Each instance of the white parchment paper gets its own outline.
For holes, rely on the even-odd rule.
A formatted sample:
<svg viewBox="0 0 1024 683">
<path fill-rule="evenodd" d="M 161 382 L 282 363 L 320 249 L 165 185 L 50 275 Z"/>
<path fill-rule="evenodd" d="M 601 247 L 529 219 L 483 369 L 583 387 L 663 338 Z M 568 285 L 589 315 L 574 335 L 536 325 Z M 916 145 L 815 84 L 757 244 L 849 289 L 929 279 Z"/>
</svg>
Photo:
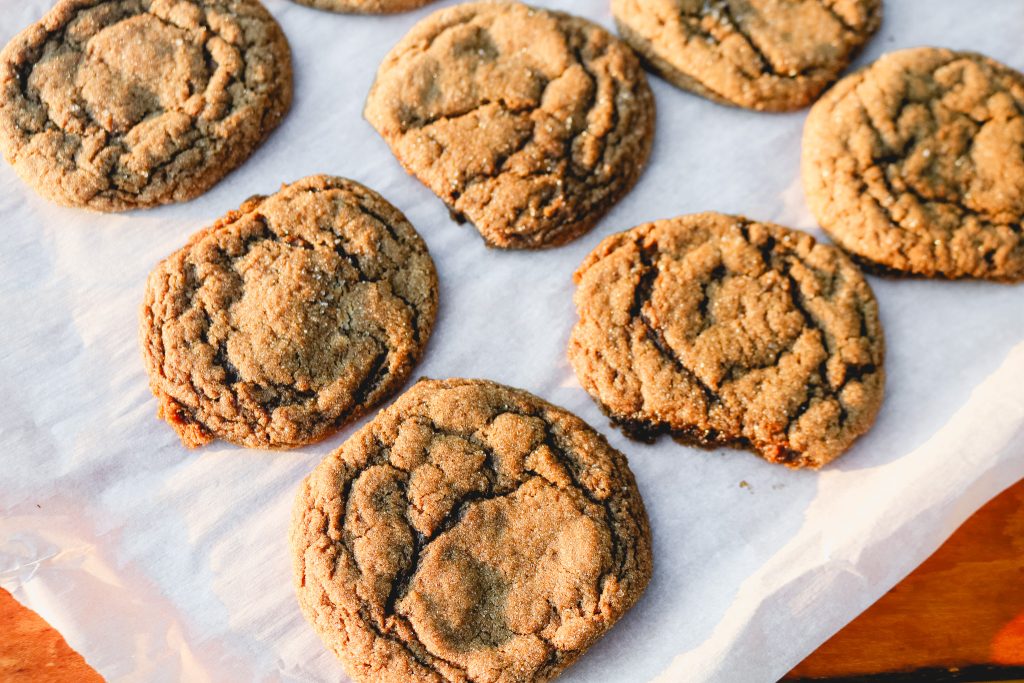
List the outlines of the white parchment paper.
<svg viewBox="0 0 1024 683">
<path fill-rule="evenodd" d="M 564 677 L 567 681 L 770 681 L 779 677 L 915 567 L 977 507 L 1024 475 L 1024 286 L 873 279 L 889 343 L 887 396 L 876 427 L 839 461 L 819 473 L 787 471 L 741 451 L 701 452 L 664 440 L 654 445 L 632 443 L 611 427 L 579 385 L 563 354 L 574 319 L 570 274 L 602 237 L 646 220 L 709 209 L 738 213 L 819 233 L 805 206 L 799 180 L 800 135 L 805 114 L 768 115 L 721 107 L 652 79 L 659 119 L 653 157 L 637 188 L 588 235 L 561 249 L 537 253 L 488 251 L 472 228 L 454 226 L 441 202 L 405 173 L 360 114 L 377 65 L 388 49 L 429 10 L 385 18 L 336 16 L 279 0 L 266 0 L 291 40 L 295 63 L 296 104 L 282 126 L 253 158 L 209 193 L 192 203 L 123 215 L 102 215 L 52 206 L 23 185 L 6 164 L 0 165 L 0 393 L 0 584 L 48 620 L 105 676 L 115 681 L 344 681 L 344 672 L 300 616 L 292 591 L 286 532 L 296 483 L 355 426 L 318 445 L 287 453 L 248 451 L 220 443 L 189 453 L 157 418 L 136 342 L 138 311 L 148 270 L 198 230 L 251 195 L 316 172 L 345 175 L 373 187 L 402 209 L 425 238 L 437 263 L 441 284 L 441 315 L 418 374 L 489 378 L 530 390 L 581 415 L 628 455 L 650 512 L 657 569 L 642 601 Z M 1024 4 L 1019 0 L 887 0 L 884 26 L 859 62 L 863 64 L 887 50 L 927 44 L 979 50 L 1024 70 Z M 50 7 L 48 0 L 0 0 L 0 37 L 4 42 Z M 566 9 L 612 26 L 605 0 L 537 0 L 538 4 Z"/>
</svg>

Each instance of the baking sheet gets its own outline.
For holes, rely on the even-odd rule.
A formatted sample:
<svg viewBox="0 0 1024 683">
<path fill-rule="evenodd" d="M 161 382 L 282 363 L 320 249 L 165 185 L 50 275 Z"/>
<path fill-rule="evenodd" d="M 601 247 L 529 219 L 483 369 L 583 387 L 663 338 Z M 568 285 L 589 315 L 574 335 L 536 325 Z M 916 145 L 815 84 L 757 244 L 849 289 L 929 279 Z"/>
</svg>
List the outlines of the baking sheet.
<svg viewBox="0 0 1024 683">
<path fill-rule="evenodd" d="M 703 210 L 741 213 L 820 234 L 805 206 L 799 180 L 799 143 L 804 114 L 768 115 L 725 108 L 676 90 L 652 77 L 659 114 L 653 157 L 637 188 L 590 233 L 566 247 L 538 253 L 488 251 L 473 229 L 454 225 L 440 201 L 405 173 L 360 114 L 379 59 L 416 21 L 444 2 L 415 13 L 383 18 L 330 15 L 280 0 L 266 0 L 292 42 L 297 100 L 291 113 L 263 148 L 211 192 L 191 203 L 123 215 L 103 215 L 55 207 L 29 191 L 6 164 L 0 165 L 0 210 L 4 240 L 0 275 L 0 585 L 43 616 L 108 679 L 120 681 L 228 680 L 309 681 L 345 680 L 342 670 L 301 617 L 292 592 L 286 533 L 293 494 L 300 479 L 359 425 L 323 443 L 288 453 L 249 451 L 218 443 L 189 453 L 156 417 L 135 337 L 146 273 L 194 232 L 250 196 L 315 172 L 348 176 L 377 189 L 406 213 L 431 247 L 441 279 L 439 320 L 418 375 L 486 377 L 530 390 L 581 415 L 628 455 L 651 514 L 656 568 L 650 587 L 638 605 L 560 680 L 569 681 L 774 681 L 915 567 L 977 507 L 1024 475 L 1024 286 L 872 279 L 887 334 L 887 396 L 876 427 L 839 461 L 820 472 L 789 472 L 741 451 L 697 452 L 664 439 L 655 445 L 633 443 L 611 428 L 577 381 L 563 354 L 574 314 L 570 274 L 600 238 L 643 221 Z M 866 63 L 886 50 L 928 44 L 980 50 L 1019 69 L 1024 68 L 1024 7 L 1019 0 L 888 0 L 884 25 L 859 62 Z M 0 37 L 4 42 L 50 7 L 48 0 L 0 0 Z M 604 0 L 536 0 L 612 25 Z"/>
</svg>

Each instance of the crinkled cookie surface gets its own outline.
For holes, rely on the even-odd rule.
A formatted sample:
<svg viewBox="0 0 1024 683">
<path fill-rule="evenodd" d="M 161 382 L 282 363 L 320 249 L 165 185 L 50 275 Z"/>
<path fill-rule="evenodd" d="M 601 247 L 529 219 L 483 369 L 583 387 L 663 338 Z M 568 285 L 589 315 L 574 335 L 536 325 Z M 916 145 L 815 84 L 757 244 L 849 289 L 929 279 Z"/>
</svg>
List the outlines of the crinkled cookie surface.
<svg viewBox="0 0 1024 683">
<path fill-rule="evenodd" d="M 882 0 L 612 0 L 612 9 L 621 35 L 660 75 L 677 86 L 721 103 L 757 110 L 780 111 L 799 109 L 811 103 L 848 65 L 881 24 Z"/>
<path fill-rule="evenodd" d="M 212 226 L 194 235 L 186 246 L 160 263 L 149 277 L 142 312 L 141 335 L 144 358 L 161 417 L 173 427 L 187 446 L 200 446 L 217 437 L 251 448 L 290 448 L 321 439 L 384 400 L 406 380 L 423 351 L 432 330 L 437 307 L 437 280 L 433 262 L 423 241 L 401 213 L 378 194 L 351 180 L 315 175 L 286 186 L 271 197 L 254 197 Z"/>
<path fill-rule="evenodd" d="M 872 425 L 881 403 L 884 384 L 884 342 L 875 297 L 859 271 L 843 253 L 800 232 L 739 217 L 707 212 L 646 224 L 603 240 L 576 272 L 578 321 L 571 334 L 568 356 L 582 385 L 629 435 L 650 439 L 665 432 L 687 443 L 706 446 L 731 445 L 752 449 L 766 459 L 792 467 L 819 467 L 839 456 Z"/>
<path fill-rule="evenodd" d="M 183 201 L 199 196 L 246 159 L 280 122 L 292 100 L 292 70 L 289 46 L 278 24 L 257 0 L 61 0 L 44 18 L 15 37 L 0 55 L 0 149 L 19 175 L 43 196 L 64 205 L 106 211 L 118 211 Z"/>
<path fill-rule="evenodd" d="M 361 682 L 434 683 L 480 681 L 537 682 L 549 680 L 574 661 L 636 602 L 652 574 L 648 519 L 626 459 L 580 419 L 527 393 L 484 380 L 422 380 L 324 460 L 304 482 L 295 503 L 291 534 L 297 594 L 303 612 L 354 679 Z"/>
<path fill-rule="evenodd" d="M 540 248 L 560 245 L 590 230 L 601 216 L 635 184 L 648 157 L 654 130 L 654 100 L 639 62 L 628 47 L 599 26 L 580 18 L 510 2 L 463 3 L 434 13 L 415 26 L 383 60 L 365 106 L 365 116 L 387 142 L 400 162 L 446 203 L 456 217 L 470 220 L 490 246 L 509 248 Z"/>
</svg>

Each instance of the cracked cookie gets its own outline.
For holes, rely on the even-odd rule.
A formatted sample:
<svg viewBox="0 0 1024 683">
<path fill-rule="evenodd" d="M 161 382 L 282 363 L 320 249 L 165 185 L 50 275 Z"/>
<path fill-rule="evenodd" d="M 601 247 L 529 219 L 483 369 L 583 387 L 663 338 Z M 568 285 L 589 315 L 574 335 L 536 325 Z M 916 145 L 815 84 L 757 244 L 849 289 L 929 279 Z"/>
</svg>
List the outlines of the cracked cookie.
<svg viewBox="0 0 1024 683">
<path fill-rule="evenodd" d="M 881 0 L 612 0 L 612 9 L 620 34 L 660 76 L 677 86 L 717 102 L 755 110 L 778 111 L 796 110 L 810 104 L 846 67 L 880 25 L 882 11 Z"/>
<path fill-rule="evenodd" d="M 151 387 L 160 404 L 158 414 L 176 430 L 185 446 L 198 447 L 218 437 L 239 445 L 256 448 L 290 448 L 320 440 L 385 399 L 405 381 L 422 352 L 433 327 L 437 305 L 437 283 L 434 265 L 423 241 L 402 214 L 378 194 L 351 180 L 315 175 L 286 186 L 270 197 L 257 196 L 191 238 L 186 246 L 159 264 L 149 277 L 141 317 L 141 342 Z"/>
<path fill-rule="evenodd" d="M 819 467 L 839 456 L 872 425 L 882 400 L 884 343 L 875 297 L 859 271 L 843 253 L 799 231 L 715 213 L 702 213 L 645 224 L 603 240 L 574 274 L 579 319 L 571 334 L 568 355 L 582 385 L 628 436 L 650 440 L 666 432 L 684 443 L 710 447 L 725 445 L 751 449 L 767 460 L 793 467 Z"/>
<path fill-rule="evenodd" d="M 383 14 L 403 12 L 412 10 L 427 4 L 433 0 L 293 0 L 298 3 L 319 9 L 343 13 L 374 14 Z"/>
<path fill-rule="evenodd" d="M 440 10 L 419 23 L 384 59 L 367 100 L 364 116 L 383 137 L 403 166 L 441 198 L 458 220 L 469 219 L 490 246 L 505 248 L 540 248 L 561 245 L 588 231 L 635 184 L 649 155 L 654 129 L 654 99 L 633 51 L 597 25 L 570 15 L 510 2 L 474 2 Z"/>
<path fill-rule="evenodd" d="M 183 201 L 200 195 L 249 157 L 288 111 L 292 96 L 291 50 L 279 26 L 258 0 L 61 0 L 41 20 L 15 37 L 0 54 L 0 149 L 24 181 L 44 197 L 64 205 L 104 211 L 119 211 Z"/>
<path fill-rule="evenodd" d="M 809 206 L 823 227 L 840 246 L 860 260 L 881 270 L 929 277 L 972 278 L 1020 282 L 1024 274 L 1024 75 L 982 55 L 932 48 L 917 48 L 887 54 L 869 67 L 842 80 L 814 106 L 806 123 L 803 140 L 803 180 Z"/>
<path fill-rule="evenodd" d="M 636 602 L 651 578 L 651 538 L 646 513 L 626 458 L 579 418 L 524 391 L 481 380 L 422 380 L 331 454 L 304 480 L 295 502 L 290 537 L 298 601 L 306 617 L 356 681 L 382 683 L 497 681 L 526 683 L 548 681 L 571 664 Z"/>
</svg>

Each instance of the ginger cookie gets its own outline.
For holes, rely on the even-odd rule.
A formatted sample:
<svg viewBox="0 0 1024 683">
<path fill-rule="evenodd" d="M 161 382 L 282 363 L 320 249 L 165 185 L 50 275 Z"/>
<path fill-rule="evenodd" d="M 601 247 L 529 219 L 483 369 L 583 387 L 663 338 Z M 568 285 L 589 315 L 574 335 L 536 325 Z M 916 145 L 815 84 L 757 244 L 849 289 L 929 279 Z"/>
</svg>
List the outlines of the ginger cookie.
<svg viewBox="0 0 1024 683">
<path fill-rule="evenodd" d="M 433 0 L 293 0 L 298 3 L 319 9 L 342 13 L 371 14 L 388 14 L 409 11 L 427 4 Z"/>
<path fill-rule="evenodd" d="M 803 181 L 810 208 L 823 227 L 843 249 L 879 270 L 927 277 L 968 278 L 1019 282 L 1024 275 L 1024 75 L 982 55 L 932 48 L 917 48 L 887 54 L 869 67 L 842 80 L 813 107 L 805 127 L 803 141 Z"/>
<path fill-rule="evenodd" d="M 749 448 L 769 461 L 793 467 L 819 467 L 839 456 L 872 425 L 882 400 L 884 343 L 875 297 L 859 271 L 843 253 L 799 231 L 715 213 L 703 213 L 645 224 L 603 240 L 574 274 L 579 320 L 572 332 L 567 354 L 582 385 L 627 435 L 648 440 L 666 432 L 684 443 L 710 447 L 723 445 Z"/>
<path fill-rule="evenodd" d="M 295 503 L 290 535 L 298 601 L 304 614 L 356 681 L 370 683 L 501 681 L 517 683 L 548 681 L 571 664 L 637 601 L 652 575 L 651 542 L 646 512 L 625 457 L 579 418 L 526 392 L 481 380 L 422 380 L 324 460 L 302 484 Z"/>
<path fill-rule="evenodd" d="M 186 246 L 159 264 L 149 277 L 142 311 L 141 342 L 152 389 L 159 402 L 159 415 L 176 430 L 185 446 L 197 447 L 217 438 L 252 448 L 290 448 L 320 440 L 382 401 L 403 384 L 420 356 L 433 327 L 437 305 L 437 283 L 434 265 L 423 241 L 402 214 L 378 194 L 351 180 L 315 175 L 286 186 L 270 197 L 257 196 L 191 238 Z"/>
<path fill-rule="evenodd" d="M 199 196 L 246 159 L 280 122 L 292 100 L 292 70 L 289 46 L 278 24 L 257 0 L 60 0 L 41 20 L 15 37 L 0 54 L 0 150 L 22 178 L 44 197 L 64 205 L 104 211 L 119 211 L 183 201 Z"/>
<path fill-rule="evenodd" d="M 882 12 L 881 0 L 612 0 L 612 10 L 621 35 L 660 76 L 677 86 L 720 103 L 756 110 L 785 111 L 806 107 L 838 77 L 880 25 Z"/>
<path fill-rule="evenodd" d="M 599 26 L 577 17 L 511 2 L 472 2 L 437 11 L 416 25 L 383 60 L 365 106 L 365 117 L 383 137 L 404 167 L 440 197 L 456 218 L 472 221 L 488 245 L 503 248 L 539 248 L 561 245 L 588 231 L 636 182 L 649 155 L 654 129 L 654 101 L 644 74 L 631 50 Z"/>
</svg>

